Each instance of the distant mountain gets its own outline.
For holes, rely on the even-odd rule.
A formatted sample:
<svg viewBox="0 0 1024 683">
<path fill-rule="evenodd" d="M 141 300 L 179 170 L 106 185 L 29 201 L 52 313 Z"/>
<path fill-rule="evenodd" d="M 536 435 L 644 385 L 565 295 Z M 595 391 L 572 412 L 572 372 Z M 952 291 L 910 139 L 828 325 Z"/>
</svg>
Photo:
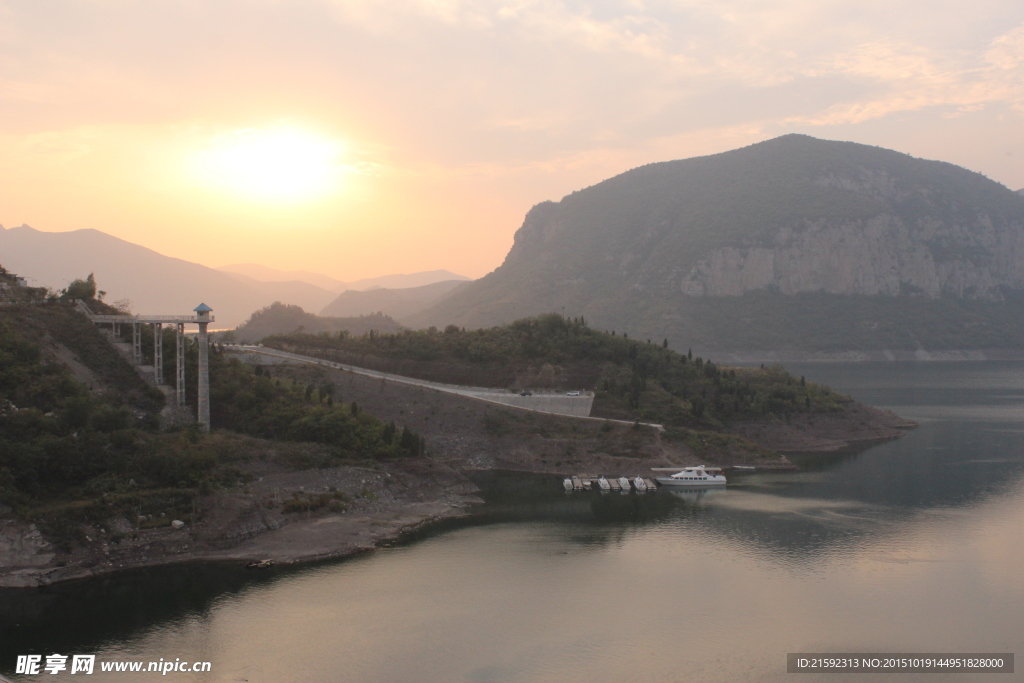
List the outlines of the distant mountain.
<svg viewBox="0 0 1024 683">
<path fill-rule="evenodd" d="M 304 282 L 335 293 L 339 293 L 351 287 L 347 283 L 325 275 L 303 270 L 296 270 L 284 271 L 257 264 L 244 263 L 222 266 L 216 269 L 234 275 L 238 275 L 248 279 L 264 282 L 274 282 L 295 281 Z"/>
<path fill-rule="evenodd" d="M 1024 348 L 1024 205 L 1019 195 L 984 176 L 947 163 L 918 159 L 886 149 L 791 134 L 730 152 L 640 167 L 555 201 L 538 204 L 528 213 L 503 264 L 492 273 L 451 293 L 428 311 L 405 322 L 411 325 L 487 326 L 549 311 L 585 316 L 593 325 L 654 339 L 669 338 L 674 346 L 724 350 L 899 348 Z"/>
<path fill-rule="evenodd" d="M 336 297 L 335 292 L 303 281 L 294 280 L 290 281 L 260 281 L 241 274 L 228 274 L 233 278 L 255 290 L 263 293 L 268 297 L 287 302 L 309 309 L 318 310 Z"/>
<path fill-rule="evenodd" d="M 471 279 L 445 270 L 426 271 L 409 274 L 396 274 L 345 282 L 324 275 L 303 270 L 284 271 L 257 264 L 236 264 L 220 267 L 218 270 L 264 282 L 303 281 L 339 294 L 350 289 L 359 291 L 377 288 L 407 288 L 423 286 L 446 280 L 465 281 Z"/>
<path fill-rule="evenodd" d="M 1024 188 L 1023 188 L 1016 191 L 1019 195 L 1024 196 Z"/>
<path fill-rule="evenodd" d="M 253 313 L 247 321 L 235 330 L 234 336 L 241 343 L 255 343 L 270 335 L 302 332 L 313 334 L 324 332 L 334 333 L 343 330 L 355 336 L 364 334 L 372 330 L 385 333 L 395 333 L 403 328 L 389 317 L 378 313 L 369 315 L 342 318 L 338 317 L 321 317 L 305 311 L 300 307 L 276 302 L 271 305 Z"/>
<path fill-rule="evenodd" d="M 395 274 L 357 280 L 349 283 L 348 289 L 360 290 L 364 291 L 376 288 L 390 288 L 395 289 L 420 287 L 445 281 L 468 281 L 472 279 L 444 269 L 440 270 L 426 271 L 408 274 Z"/>
<path fill-rule="evenodd" d="M 242 323 L 251 312 L 278 300 L 303 304 L 317 309 L 330 301 L 336 294 L 304 283 L 266 283 L 251 281 L 243 282 L 233 276 L 202 265 L 162 255 L 149 249 L 92 229 L 63 232 L 43 232 L 25 225 L 9 229 L 0 228 L 0 263 L 10 271 L 29 278 L 29 285 L 62 289 L 72 280 L 94 273 L 99 289 L 106 291 L 106 302 L 130 298 L 134 312 L 157 314 L 186 314 L 201 302 L 213 307 L 216 328 L 230 328 Z"/>
<path fill-rule="evenodd" d="M 403 288 L 380 288 L 363 291 L 350 290 L 344 292 L 322 310 L 320 315 L 329 316 L 355 316 L 381 312 L 399 321 L 421 313 L 444 296 L 467 283 L 463 280 L 447 280 L 417 287 Z"/>
</svg>

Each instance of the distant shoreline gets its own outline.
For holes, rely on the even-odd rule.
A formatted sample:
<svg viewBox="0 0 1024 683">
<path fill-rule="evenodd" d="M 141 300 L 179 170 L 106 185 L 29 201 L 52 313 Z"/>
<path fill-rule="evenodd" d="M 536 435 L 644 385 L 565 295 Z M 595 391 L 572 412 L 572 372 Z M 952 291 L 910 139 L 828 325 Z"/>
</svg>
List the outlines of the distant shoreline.
<svg viewBox="0 0 1024 683">
<path fill-rule="evenodd" d="M 779 351 L 702 351 L 701 355 L 723 364 L 745 364 L 787 362 L 824 362 L 845 363 L 868 362 L 968 362 L 991 361 L 1015 361 L 1024 360 L 1024 349 L 935 350 L 920 349 L 916 351 L 904 350 L 869 350 L 813 351 L 783 350 Z"/>
</svg>

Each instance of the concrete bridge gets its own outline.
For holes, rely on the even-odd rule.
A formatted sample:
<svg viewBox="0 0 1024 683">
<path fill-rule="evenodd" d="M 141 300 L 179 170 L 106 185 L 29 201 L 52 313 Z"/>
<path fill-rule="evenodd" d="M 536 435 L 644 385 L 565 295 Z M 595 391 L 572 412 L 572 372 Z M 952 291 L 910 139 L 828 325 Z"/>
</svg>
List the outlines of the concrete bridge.
<svg viewBox="0 0 1024 683">
<path fill-rule="evenodd" d="M 120 325 L 132 325 L 132 355 L 136 365 L 141 365 L 143 360 L 142 343 L 142 325 L 152 325 L 154 334 L 154 382 L 158 385 L 166 384 L 163 369 L 163 325 L 174 325 L 176 333 L 175 355 L 176 359 L 175 382 L 176 404 L 181 407 L 185 406 L 185 350 L 184 329 L 186 324 L 197 324 L 199 329 L 198 339 L 199 353 L 197 399 L 198 408 L 197 421 L 207 432 L 210 427 L 209 397 L 208 344 L 207 325 L 215 320 L 210 307 L 202 303 L 194 309 L 195 315 L 95 315 L 83 301 L 77 301 L 77 308 L 94 323 L 111 325 L 115 339 L 120 337 Z"/>
</svg>

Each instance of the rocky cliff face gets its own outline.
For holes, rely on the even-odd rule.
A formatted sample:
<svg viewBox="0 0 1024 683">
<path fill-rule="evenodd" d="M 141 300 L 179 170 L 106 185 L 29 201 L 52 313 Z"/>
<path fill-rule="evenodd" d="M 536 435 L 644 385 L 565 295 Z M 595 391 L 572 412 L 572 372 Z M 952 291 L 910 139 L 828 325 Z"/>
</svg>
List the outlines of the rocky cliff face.
<svg viewBox="0 0 1024 683">
<path fill-rule="evenodd" d="M 835 294 L 944 296 L 1000 300 L 1006 291 L 1024 289 L 1024 226 L 998 230 L 985 215 L 969 223 L 950 225 L 928 220 L 911 226 L 893 214 L 882 214 L 864 221 L 834 224 L 815 222 L 777 230 L 770 246 L 726 247 L 713 250 L 682 278 L 678 290 L 689 296 L 734 296 L 757 290 L 772 290 L 787 294 L 822 292 Z"/>
<path fill-rule="evenodd" d="M 43 566 L 53 559 L 54 553 L 51 547 L 34 524 L 26 524 L 9 520 L 0 520 L 0 569 L 21 568 L 29 568 Z"/>
<path fill-rule="evenodd" d="M 970 298 L 1000 300 L 1008 290 L 1024 290 L 1024 223 L 1020 220 L 995 220 L 983 210 L 963 211 L 965 207 L 947 206 L 947 212 L 928 211 L 913 218 L 907 206 L 934 208 L 942 190 L 918 179 L 909 180 L 887 170 L 859 167 L 842 172 L 821 172 L 809 182 L 815 187 L 837 189 L 877 206 L 876 216 L 853 221 L 804 220 L 775 229 L 761 244 L 713 249 L 680 280 L 679 291 L 690 296 L 735 296 L 758 290 L 771 290 L 786 294 L 818 292 L 841 294 Z"/>
</svg>

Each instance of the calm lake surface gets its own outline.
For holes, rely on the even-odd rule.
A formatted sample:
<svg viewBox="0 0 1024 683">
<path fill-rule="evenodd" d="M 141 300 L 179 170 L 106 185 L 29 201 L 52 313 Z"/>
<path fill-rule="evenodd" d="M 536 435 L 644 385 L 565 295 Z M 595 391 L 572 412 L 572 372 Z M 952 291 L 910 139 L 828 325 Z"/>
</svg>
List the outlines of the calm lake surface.
<svg viewBox="0 0 1024 683">
<path fill-rule="evenodd" d="M 560 480 L 516 475 L 490 475 L 484 482 L 489 502 L 476 522 L 343 562 L 253 576 L 234 567 L 169 568 L 28 593 L 0 592 L 0 673 L 13 674 L 16 653 L 98 654 L 100 659 L 209 660 L 210 674 L 96 674 L 85 680 L 139 680 L 292 682 L 785 681 L 786 652 L 1024 652 L 1024 362 L 987 363 L 789 364 L 788 369 L 921 423 L 903 439 L 848 453 L 799 458 L 800 473 L 735 475 L 724 492 L 637 495 L 563 494 Z M 1018 675 L 941 675 L 941 681 L 1021 679 Z M 878 680 L 878 676 L 802 676 L 798 680 Z M 12 680 L 75 680 L 80 677 L 43 675 Z M 937 680 L 934 676 L 903 674 L 900 681 Z"/>
</svg>

